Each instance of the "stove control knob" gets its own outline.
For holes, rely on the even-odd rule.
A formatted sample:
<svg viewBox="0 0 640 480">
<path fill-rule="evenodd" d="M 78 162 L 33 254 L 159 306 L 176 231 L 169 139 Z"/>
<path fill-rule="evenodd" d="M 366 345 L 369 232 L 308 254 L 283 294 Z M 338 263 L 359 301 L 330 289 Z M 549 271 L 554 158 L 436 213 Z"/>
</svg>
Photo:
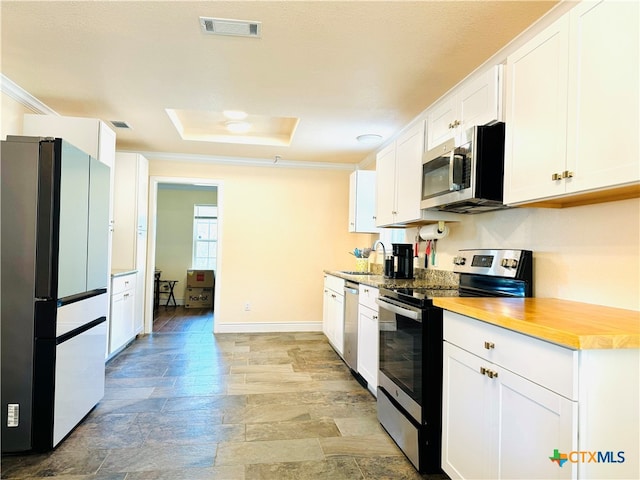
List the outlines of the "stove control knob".
<svg viewBox="0 0 640 480">
<path fill-rule="evenodd" d="M 510 267 L 514 269 L 517 268 L 518 264 L 518 260 L 514 259 L 511 259 L 510 262 Z"/>
<path fill-rule="evenodd" d="M 503 258 L 501 261 L 501 266 L 505 268 L 508 268 L 509 264 L 509 259 Z"/>
<path fill-rule="evenodd" d="M 464 257 L 458 257 L 459 265 L 465 265 L 466 261 L 466 258 Z"/>
</svg>

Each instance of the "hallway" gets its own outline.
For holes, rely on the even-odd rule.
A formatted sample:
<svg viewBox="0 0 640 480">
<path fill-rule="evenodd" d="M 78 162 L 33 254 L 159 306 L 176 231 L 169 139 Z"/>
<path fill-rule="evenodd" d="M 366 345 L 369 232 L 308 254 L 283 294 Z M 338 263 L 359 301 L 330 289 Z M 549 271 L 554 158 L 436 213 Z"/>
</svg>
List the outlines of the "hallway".
<svg viewBox="0 0 640 480">
<path fill-rule="evenodd" d="M 213 312 L 179 308 L 162 310 L 155 324 L 156 333 L 138 339 L 107 364 L 106 392 L 104 399 L 53 453 L 2 458 L 2 478 L 24 479 L 113 480 L 285 479 L 422 479 L 377 423 L 374 397 L 357 382 L 320 333 L 242 334 L 212 334 Z M 447 478 L 443 475 L 423 478 Z"/>
</svg>

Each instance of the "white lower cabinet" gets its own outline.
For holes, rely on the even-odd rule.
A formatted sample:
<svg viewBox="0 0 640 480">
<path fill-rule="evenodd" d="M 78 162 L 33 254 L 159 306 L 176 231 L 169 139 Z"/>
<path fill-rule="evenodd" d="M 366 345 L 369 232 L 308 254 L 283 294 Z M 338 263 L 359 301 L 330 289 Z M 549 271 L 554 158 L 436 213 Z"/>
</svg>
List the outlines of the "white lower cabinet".
<svg viewBox="0 0 640 480">
<path fill-rule="evenodd" d="M 135 337 L 136 331 L 135 327 L 136 305 L 136 273 L 112 278 L 111 304 L 109 328 L 109 356 L 116 353 Z"/>
<path fill-rule="evenodd" d="M 357 367 L 358 373 L 367 381 L 367 385 L 370 390 L 375 396 L 378 382 L 379 335 L 378 314 L 378 307 L 374 300 L 378 297 L 378 289 L 366 285 L 360 284 L 359 289 L 359 297 Z"/>
<path fill-rule="evenodd" d="M 554 448 L 570 446 L 573 451 L 577 443 L 577 403 L 449 343 L 444 344 L 443 436 L 443 468 L 451 478 L 479 479 L 554 478 L 575 478 L 575 464 L 565 465 L 561 468 L 549 460 Z"/>
<path fill-rule="evenodd" d="M 323 309 L 323 331 L 330 343 L 339 355 L 342 356 L 344 347 L 344 280 L 340 278 L 330 275 L 325 275 L 324 284 Z"/>
<path fill-rule="evenodd" d="M 453 479 L 548 479 L 571 478 L 585 479 L 640 478 L 640 461 L 637 454 L 640 449 L 640 381 L 640 349 L 611 349 L 573 350 L 445 310 L 444 317 L 442 452 L 442 469 Z M 553 458 L 566 459 L 561 467 Z"/>
</svg>

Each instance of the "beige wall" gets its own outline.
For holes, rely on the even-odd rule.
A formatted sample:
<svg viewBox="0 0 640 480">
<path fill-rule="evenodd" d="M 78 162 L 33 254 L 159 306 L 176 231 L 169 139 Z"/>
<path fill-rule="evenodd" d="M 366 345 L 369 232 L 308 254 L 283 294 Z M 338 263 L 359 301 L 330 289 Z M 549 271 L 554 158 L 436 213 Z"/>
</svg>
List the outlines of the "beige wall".
<svg viewBox="0 0 640 480">
<path fill-rule="evenodd" d="M 438 269 L 451 270 L 452 258 L 460 248 L 520 248 L 534 250 L 534 294 L 538 297 L 550 297 L 635 310 L 640 310 L 640 198 L 622 201 L 562 209 L 515 209 L 465 216 L 460 223 L 450 223 L 450 236 L 438 241 Z"/>
<path fill-rule="evenodd" d="M 0 121 L 0 136 L 3 141 L 7 135 L 21 135 L 23 130 L 23 116 L 27 113 L 32 114 L 34 112 L 2 92 L 1 97 L 2 97 L 1 101 L 2 113 Z"/>
<path fill-rule="evenodd" d="M 175 296 L 178 304 L 184 304 L 186 281 L 186 271 L 192 267 L 193 217 L 195 204 L 217 204 L 217 192 L 213 190 L 206 191 L 200 190 L 173 189 L 159 188 L 157 199 L 157 211 L 155 268 L 162 271 L 161 279 L 171 279 L 179 281 L 174 290 Z"/>
<path fill-rule="evenodd" d="M 348 233 L 348 205 L 349 171 L 213 165 L 194 163 L 155 161 L 150 157 L 150 176 L 213 179 L 221 182 L 219 193 L 219 250 L 215 322 L 218 327 L 229 324 L 258 323 L 321 323 L 322 316 L 323 269 L 353 269 L 355 263 L 352 256 L 347 253 L 355 248 L 372 245 L 372 236 Z M 245 303 L 251 303 L 251 311 L 244 310 Z"/>
</svg>

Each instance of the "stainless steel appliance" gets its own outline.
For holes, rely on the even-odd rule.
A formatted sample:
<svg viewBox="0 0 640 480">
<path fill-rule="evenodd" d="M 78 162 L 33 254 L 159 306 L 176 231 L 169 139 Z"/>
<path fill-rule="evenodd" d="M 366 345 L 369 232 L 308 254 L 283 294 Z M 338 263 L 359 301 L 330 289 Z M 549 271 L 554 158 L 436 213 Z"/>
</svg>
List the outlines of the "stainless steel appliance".
<svg viewBox="0 0 640 480">
<path fill-rule="evenodd" d="M 410 279 L 414 277 L 413 268 L 413 262 L 414 254 L 413 245 L 409 244 L 402 244 L 392 243 L 392 257 L 389 259 L 385 259 L 385 266 L 384 275 L 386 278 L 405 279 Z"/>
<path fill-rule="evenodd" d="M 359 284 L 346 280 L 344 288 L 344 344 L 343 349 L 345 361 L 352 371 L 357 372 L 357 353 L 358 331 L 358 317 L 359 295 Z"/>
<path fill-rule="evenodd" d="M 423 157 L 421 209 L 448 211 L 456 213 L 476 213 L 507 208 L 503 203 L 503 194 L 505 127 L 504 123 L 500 122 L 489 126 L 475 126 L 465 131 L 460 135 L 426 152 Z"/>
<path fill-rule="evenodd" d="M 1 310 L 2 318 L 1 341 L 2 381 L 1 390 L 2 452 L 47 451 L 58 445 L 104 395 L 108 267 L 110 168 L 61 139 L 10 136 L 1 144 Z"/>
<path fill-rule="evenodd" d="M 441 471 L 442 350 L 443 339 L 442 328 L 442 309 L 433 306 L 432 299 L 439 296 L 490 296 L 527 297 L 532 296 L 532 252 L 525 250 L 461 250 L 454 260 L 454 270 L 460 274 L 459 290 L 406 288 L 391 289 L 381 288 L 377 302 L 379 306 L 379 367 L 377 399 L 378 420 L 417 469 L 421 472 L 436 473 Z"/>
</svg>

